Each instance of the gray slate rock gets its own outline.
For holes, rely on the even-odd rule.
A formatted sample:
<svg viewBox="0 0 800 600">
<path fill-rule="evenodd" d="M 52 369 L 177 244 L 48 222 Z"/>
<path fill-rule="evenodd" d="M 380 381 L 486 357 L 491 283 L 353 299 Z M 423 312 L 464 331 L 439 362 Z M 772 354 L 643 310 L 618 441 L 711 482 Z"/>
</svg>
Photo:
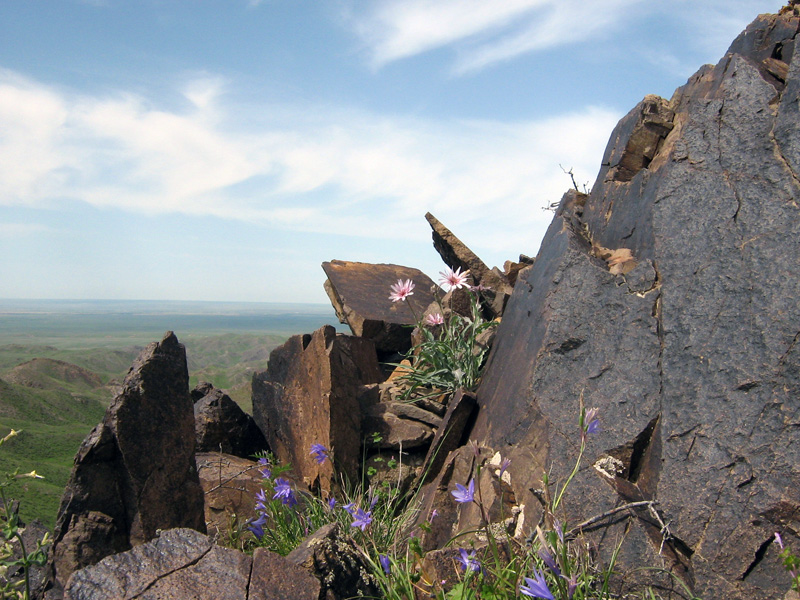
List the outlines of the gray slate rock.
<svg viewBox="0 0 800 600">
<path fill-rule="evenodd" d="M 800 91 L 800 58 L 792 53 L 800 19 L 790 15 L 758 17 L 716 67 L 704 67 L 676 92 L 668 106 L 649 97 L 621 121 L 611 138 L 598 178 L 587 200 L 569 193 L 561 203 L 534 265 L 520 277 L 504 314 L 478 395 L 481 411 L 472 436 L 482 443 L 509 450 L 513 488 L 528 512 L 526 523 L 538 522 L 537 503 L 530 490 L 541 487 L 541 474 L 567 475 L 577 459 L 579 400 L 600 409 L 602 433 L 589 438 L 585 459 L 596 468 L 582 468 L 565 498 L 566 521 L 572 525 L 628 501 L 654 499 L 667 530 L 645 512 L 601 526 L 593 536 L 606 560 L 627 529 L 616 566 L 622 592 L 648 583 L 679 591 L 672 577 L 636 569 L 660 565 L 701 598 L 743 599 L 783 597 L 788 583 L 771 538 L 776 530 L 796 546 L 800 529 L 800 448 L 796 442 L 800 411 L 800 164 L 800 129 L 797 109 Z M 629 156 L 624 177 L 616 176 L 634 133 L 647 127 L 649 105 L 664 122 L 673 111 L 672 127 L 634 170 Z M 592 253 L 592 246 L 630 250 L 638 265 L 633 272 L 615 277 Z M 786 84 L 775 77 L 777 60 L 786 62 Z"/>
</svg>

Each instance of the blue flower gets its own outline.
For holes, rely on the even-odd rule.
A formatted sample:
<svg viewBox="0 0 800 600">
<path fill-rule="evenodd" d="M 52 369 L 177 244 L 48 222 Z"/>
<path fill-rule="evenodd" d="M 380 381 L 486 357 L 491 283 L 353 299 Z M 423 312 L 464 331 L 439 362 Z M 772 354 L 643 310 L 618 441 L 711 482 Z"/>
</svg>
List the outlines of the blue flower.
<svg viewBox="0 0 800 600">
<path fill-rule="evenodd" d="M 322 444 L 316 443 L 312 444 L 310 453 L 314 458 L 317 464 L 323 464 L 328 457 L 329 459 L 329 451 Z"/>
<path fill-rule="evenodd" d="M 266 523 L 266 515 L 262 513 L 258 519 L 251 521 L 247 527 L 259 540 L 264 536 L 264 532 L 263 527 Z"/>
<path fill-rule="evenodd" d="M 355 502 L 351 502 L 343 506 L 343 509 L 348 512 L 351 516 L 354 515 L 355 511 Z"/>
<path fill-rule="evenodd" d="M 554 559 L 553 555 L 547 549 L 543 547 L 538 552 L 539 556 L 550 570 L 557 576 L 561 576 L 561 572 L 559 568 Z"/>
<path fill-rule="evenodd" d="M 258 460 L 258 464 L 263 468 L 259 469 L 261 474 L 264 479 L 268 479 L 271 478 L 271 471 L 270 464 L 268 458 L 263 457 Z"/>
<path fill-rule="evenodd" d="M 481 570 L 481 566 L 479 561 L 475 555 L 475 551 L 473 550 L 468 554 L 465 549 L 459 549 L 460 556 L 456 558 L 462 566 L 462 570 L 476 572 Z"/>
<path fill-rule="evenodd" d="M 534 578 L 524 577 L 526 585 L 520 586 L 520 591 L 523 595 L 534 598 L 539 598 L 547 600 L 555 600 L 547 585 L 544 576 L 541 572 L 534 568 Z"/>
<path fill-rule="evenodd" d="M 260 511 L 267 511 L 267 504 L 269 501 L 266 496 L 265 492 L 262 488 L 256 495 L 256 503 L 255 508 Z"/>
<path fill-rule="evenodd" d="M 330 497 L 327 503 L 327 505 L 329 510 L 333 510 L 334 509 L 336 505 L 336 501 L 334 497 Z"/>
<path fill-rule="evenodd" d="M 391 570 L 391 565 L 390 560 L 388 556 L 383 554 L 379 554 L 379 560 L 382 567 L 386 575 L 389 575 Z"/>
<path fill-rule="evenodd" d="M 291 486 L 290 482 L 283 478 L 278 478 L 275 482 L 275 494 L 273 495 L 273 499 L 281 499 L 282 504 L 290 506 L 294 506 L 298 503 Z"/>
<path fill-rule="evenodd" d="M 474 501 L 474 479 L 469 482 L 467 487 L 460 484 L 456 484 L 456 490 L 450 492 L 458 503 L 469 503 Z"/>
<path fill-rule="evenodd" d="M 597 417 L 599 410 L 598 408 L 591 408 L 586 411 L 585 416 L 584 422 L 585 430 L 587 434 L 595 434 L 600 432 L 600 423 Z"/>
<path fill-rule="evenodd" d="M 351 513 L 355 519 L 350 526 L 355 527 L 359 527 L 363 532 L 366 528 L 372 521 L 372 517 L 371 512 L 365 512 L 363 509 L 359 508 L 355 513 Z"/>
</svg>

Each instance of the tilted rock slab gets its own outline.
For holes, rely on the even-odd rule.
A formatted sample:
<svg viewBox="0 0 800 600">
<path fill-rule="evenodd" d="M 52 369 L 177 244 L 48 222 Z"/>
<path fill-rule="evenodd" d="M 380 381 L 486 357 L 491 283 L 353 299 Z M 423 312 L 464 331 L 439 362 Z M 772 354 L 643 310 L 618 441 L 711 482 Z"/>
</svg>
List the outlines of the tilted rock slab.
<svg viewBox="0 0 800 600">
<path fill-rule="evenodd" d="M 429 212 L 425 216 L 432 229 L 433 244 L 445 263 L 455 270 L 459 268 L 463 271 L 469 270 L 472 281 L 476 286 L 480 285 L 490 288 L 481 292 L 485 307 L 489 309 L 490 318 L 501 316 L 512 289 L 505 274 L 497 269 L 490 269 L 484 262 L 444 225 Z"/>
<path fill-rule="evenodd" d="M 328 325 L 311 334 L 294 336 L 271 353 L 267 371 L 254 373 L 252 384 L 253 417 L 266 436 L 268 444 L 280 462 L 292 464 L 293 473 L 310 487 L 328 491 L 335 480 L 331 459 L 319 465 L 310 454 L 312 444 L 319 443 L 328 448 L 339 469 L 355 481 L 361 457 L 361 414 L 358 398 L 360 385 L 381 382 L 382 377 L 374 345 L 370 340 L 336 333 L 335 329 Z"/>
<path fill-rule="evenodd" d="M 411 345 L 411 328 L 435 300 L 432 289 L 439 290 L 438 286 L 426 275 L 417 269 L 391 264 L 375 264 L 335 260 L 323 263 L 322 267 L 328 278 L 324 286 L 341 323 L 347 323 L 354 335 L 372 340 L 380 353 L 406 352 Z M 415 284 L 412 294 L 405 301 L 392 302 L 389 298 L 391 287 L 399 280 L 410 280 Z"/>
<path fill-rule="evenodd" d="M 107 410 L 102 422 L 96 426 L 83 442 L 76 456 L 73 469 L 61 502 L 54 534 L 52 561 L 56 590 L 65 583 L 72 572 L 97 562 L 109 555 L 149 541 L 160 528 L 188 527 L 205 533 L 203 492 L 199 482 L 194 456 L 195 440 L 194 414 L 188 386 L 188 375 L 185 350 L 172 332 L 168 332 L 160 343 L 151 343 L 137 358 L 125 379 L 121 391 Z"/>
<path fill-rule="evenodd" d="M 787 14 L 761 16 L 735 41 L 719 65 L 702 67 L 669 101 L 649 96 L 620 121 L 610 140 L 597 181 L 588 197 L 570 192 L 561 203 L 534 265 L 518 280 L 500 326 L 478 396 L 481 411 L 472 436 L 481 443 L 499 449 L 513 460 L 509 469 L 518 500 L 526 505 L 526 523 L 537 523 L 539 504 L 530 490 L 540 488 L 543 472 L 562 483 L 574 465 L 580 442 L 578 423 L 580 399 L 600 409 L 601 433 L 589 436 L 584 465 L 564 499 L 561 517 L 570 526 L 628 502 L 656 500 L 656 514 L 644 507 L 596 524 L 592 536 L 606 560 L 622 538 L 617 567 L 623 588 L 653 582 L 681 593 L 680 581 L 702 599 L 782 598 L 790 585 L 772 540 L 777 530 L 791 546 L 800 547 L 800 266 L 800 53 L 794 51 L 800 19 Z M 627 273 L 614 275 L 593 249 L 629 250 L 634 262 Z M 665 577 L 636 568 L 662 566 L 673 574 Z"/>
</svg>

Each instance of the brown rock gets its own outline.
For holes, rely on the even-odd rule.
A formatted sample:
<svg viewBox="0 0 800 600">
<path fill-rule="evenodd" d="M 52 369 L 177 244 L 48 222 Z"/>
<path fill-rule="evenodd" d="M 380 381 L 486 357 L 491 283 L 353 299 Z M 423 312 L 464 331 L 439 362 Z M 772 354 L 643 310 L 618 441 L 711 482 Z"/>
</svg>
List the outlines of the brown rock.
<svg viewBox="0 0 800 600">
<path fill-rule="evenodd" d="M 286 558 L 262 548 L 257 548 L 253 555 L 253 565 L 248 598 L 263 600 L 319 600 L 322 596 L 322 584 L 305 568 L 297 565 Z"/>
<path fill-rule="evenodd" d="M 122 390 L 108 409 L 103 420 L 86 438 L 78 451 L 72 473 L 63 496 L 54 533 L 53 556 L 54 585 L 63 585 L 74 570 L 93 563 L 106 556 L 145 542 L 153 538 L 158 530 L 174 527 L 190 527 L 204 532 L 203 493 L 198 478 L 194 458 L 194 417 L 189 392 L 185 350 L 171 331 L 158 343 L 150 344 L 137 358 L 125 379 Z"/>
<path fill-rule="evenodd" d="M 216 546 L 208 537 L 192 529 L 173 529 L 163 532 L 151 541 L 126 552 L 107 557 L 96 565 L 87 567 L 73 573 L 65 587 L 64 600 L 238 600 L 248 599 L 248 586 L 252 562 L 250 557 L 241 552 Z"/>
<path fill-rule="evenodd" d="M 488 310 L 490 319 L 502 315 L 505 304 L 512 291 L 508 281 L 502 273 L 495 269 L 491 269 L 447 228 L 429 212 L 425 216 L 431 226 L 434 246 L 446 264 L 455 269 L 469 270 L 474 285 L 482 285 L 491 289 L 481 292 L 483 300 L 484 308 Z"/>
<path fill-rule="evenodd" d="M 380 353 L 405 352 L 410 346 L 410 329 L 406 326 L 415 324 L 425 310 L 434 300 L 432 289 L 439 289 L 425 274 L 416 269 L 390 264 L 373 264 L 334 260 L 321 264 L 328 278 L 324 286 L 340 321 L 349 325 L 354 335 L 372 340 Z M 415 287 L 412 294 L 405 301 L 393 302 L 389 299 L 391 286 L 399 280 L 413 280 Z"/>
<path fill-rule="evenodd" d="M 197 453 L 196 458 L 197 468 L 200 482 L 204 492 L 205 502 L 205 520 L 209 535 L 225 535 L 233 523 L 242 523 L 255 515 L 255 496 L 261 489 L 262 476 L 256 462 L 235 456 L 218 453 Z"/>
<path fill-rule="evenodd" d="M 390 405 L 380 403 L 367 409 L 363 415 L 362 424 L 362 429 L 367 438 L 377 434 L 380 439 L 376 446 L 382 449 L 408 450 L 427 446 L 434 437 L 433 429 L 421 422 L 400 417 L 391 411 Z"/>
<path fill-rule="evenodd" d="M 477 412 L 477 402 L 475 394 L 459 389 L 447 406 L 447 410 L 442 420 L 442 424 L 438 429 L 426 457 L 421 485 L 425 484 L 433 480 L 439 473 L 443 464 L 452 451 L 466 443 L 465 437 L 468 433 L 467 428 L 472 422 Z"/>
<path fill-rule="evenodd" d="M 270 447 L 280 462 L 291 463 L 294 473 L 310 487 L 328 491 L 336 479 L 330 459 L 319 465 L 309 453 L 312 444 L 318 443 L 328 448 L 339 469 L 355 481 L 360 463 L 361 415 L 358 399 L 360 385 L 380 382 L 382 378 L 373 343 L 367 339 L 337 334 L 332 326 L 325 326 L 311 335 L 295 336 L 271 353 L 267 371 L 255 373 L 253 379 L 253 411 L 256 422 L 265 434 Z"/>
<path fill-rule="evenodd" d="M 246 413 L 223 391 L 212 387 L 204 396 L 197 400 L 194 405 L 196 444 L 197 452 L 220 452 L 246 458 L 269 449 L 266 440 L 252 417 Z"/>
</svg>

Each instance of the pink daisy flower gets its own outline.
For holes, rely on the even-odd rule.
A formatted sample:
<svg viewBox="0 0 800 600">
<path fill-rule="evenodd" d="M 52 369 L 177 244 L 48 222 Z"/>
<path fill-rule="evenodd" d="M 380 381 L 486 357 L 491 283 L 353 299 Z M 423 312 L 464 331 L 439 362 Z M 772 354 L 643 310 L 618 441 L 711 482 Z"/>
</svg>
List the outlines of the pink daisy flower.
<svg viewBox="0 0 800 600">
<path fill-rule="evenodd" d="M 460 267 L 454 271 L 448 266 L 445 271 L 440 273 L 441 277 L 440 282 L 443 286 L 447 286 L 448 290 L 457 289 L 464 287 L 469 287 L 468 280 L 469 270 L 467 270 L 462 273 Z"/>
<path fill-rule="evenodd" d="M 430 326 L 434 326 L 439 325 L 445 323 L 442 315 L 438 313 L 433 313 L 427 315 L 425 319 L 425 323 Z"/>
<path fill-rule="evenodd" d="M 392 302 L 405 301 L 408 296 L 413 295 L 413 291 L 415 284 L 409 279 L 404 281 L 398 278 L 398 282 L 390 287 L 392 292 L 389 297 Z"/>
</svg>

